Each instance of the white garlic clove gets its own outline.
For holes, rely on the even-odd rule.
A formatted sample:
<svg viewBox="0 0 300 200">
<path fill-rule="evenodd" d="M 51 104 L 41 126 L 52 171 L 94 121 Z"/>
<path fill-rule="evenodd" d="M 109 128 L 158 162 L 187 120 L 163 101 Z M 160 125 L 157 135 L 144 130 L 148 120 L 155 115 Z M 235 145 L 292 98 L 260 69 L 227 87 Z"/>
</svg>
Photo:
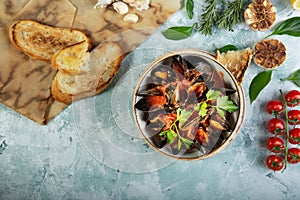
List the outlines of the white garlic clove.
<svg viewBox="0 0 300 200">
<path fill-rule="evenodd" d="M 103 8 L 107 7 L 108 5 L 112 4 L 113 0 L 97 0 L 99 1 L 95 4 L 94 9 L 97 9 L 98 7 Z"/>
<path fill-rule="evenodd" d="M 116 2 L 112 4 L 114 9 L 120 14 L 123 15 L 127 13 L 128 13 L 129 9 L 126 3 L 118 1 L 119 2 Z"/>
<path fill-rule="evenodd" d="M 149 9 L 150 0 L 136 0 L 132 3 L 130 3 L 130 6 L 135 7 L 138 11 L 145 10 Z"/>
<path fill-rule="evenodd" d="M 123 0 L 123 2 L 130 4 L 133 4 L 137 1 L 135 0 Z"/>
<path fill-rule="evenodd" d="M 138 15 L 134 14 L 128 14 L 124 16 L 123 20 L 124 22 L 133 23 L 137 23 L 139 19 Z"/>
</svg>

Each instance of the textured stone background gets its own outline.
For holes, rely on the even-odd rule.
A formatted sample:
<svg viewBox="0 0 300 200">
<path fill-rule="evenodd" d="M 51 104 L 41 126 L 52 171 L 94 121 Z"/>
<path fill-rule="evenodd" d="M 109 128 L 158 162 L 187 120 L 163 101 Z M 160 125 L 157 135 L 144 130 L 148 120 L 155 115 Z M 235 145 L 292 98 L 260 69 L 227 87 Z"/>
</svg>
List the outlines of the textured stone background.
<svg viewBox="0 0 300 200">
<path fill-rule="evenodd" d="M 133 123 L 131 111 L 131 97 L 137 78 L 152 60 L 164 52 L 175 49 L 188 48 L 196 48 L 212 51 L 214 43 L 218 47 L 231 43 L 240 48 L 251 47 L 268 33 L 260 33 L 249 31 L 247 26 L 243 24 L 236 26 L 234 33 L 216 29 L 213 36 L 206 36 L 196 33 L 190 38 L 184 41 L 171 42 L 162 37 L 160 31 L 170 26 L 179 25 L 190 25 L 194 21 L 187 19 L 185 12 L 181 10 L 174 15 L 167 23 L 124 60 L 121 69 L 112 86 L 104 93 L 94 98 L 87 99 L 73 104 L 46 126 L 41 126 L 35 123 L 2 105 L 0 107 L 0 144 L 5 140 L 7 146 L 3 145 L 0 149 L 0 200 L 20 199 L 161 199 L 297 199 L 300 191 L 299 177 L 300 165 L 289 166 L 284 173 L 274 173 L 266 168 L 263 162 L 268 153 L 264 144 L 269 135 L 265 129 L 265 124 L 271 117 L 264 112 L 265 103 L 272 98 L 279 98 L 279 88 L 285 91 L 298 88 L 289 82 L 282 82 L 278 79 L 285 77 L 300 67 L 299 47 L 300 39 L 288 36 L 275 36 L 287 45 L 288 52 L 287 60 L 283 65 L 274 71 L 272 81 L 262 92 L 258 99 L 251 106 L 247 94 L 247 115 L 243 128 L 233 143 L 222 152 L 206 160 L 189 162 L 168 160 L 150 149 L 139 135 Z M 289 5 L 289 1 L 273 0 L 279 11 L 277 22 L 285 18 L 293 16 L 300 16 L 299 11 L 294 13 Z M 252 64 L 246 74 L 243 85 L 246 95 L 252 78 L 263 69 Z M 197 3 L 195 21 L 201 12 L 200 3 Z"/>
</svg>

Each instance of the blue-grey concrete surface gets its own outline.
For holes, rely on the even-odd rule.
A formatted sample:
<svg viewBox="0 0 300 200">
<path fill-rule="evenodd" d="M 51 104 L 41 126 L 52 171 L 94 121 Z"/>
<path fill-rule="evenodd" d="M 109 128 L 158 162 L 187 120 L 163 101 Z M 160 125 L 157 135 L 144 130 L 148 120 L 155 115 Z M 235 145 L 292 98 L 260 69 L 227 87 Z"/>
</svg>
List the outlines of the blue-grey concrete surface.
<svg viewBox="0 0 300 200">
<path fill-rule="evenodd" d="M 284 78 L 294 71 L 300 68 L 300 58 L 299 53 L 300 39 L 286 35 L 273 37 L 282 41 L 287 46 L 287 58 L 285 63 L 274 71 L 271 82 L 262 92 L 256 101 L 250 106 L 248 93 L 250 82 L 257 73 L 264 70 L 252 63 L 246 73 L 243 85 L 247 100 L 247 113 L 243 127 L 234 142 L 219 154 L 202 161 L 178 161 L 169 159 L 153 151 L 145 142 L 139 134 L 135 126 L 132 114 L 132 94 L 139 76 L 149 64 L 157 57 L 170 50 L 186 48 L 194 48 L 213 51 L 213 45 L 220 47 L 230 43 L 241 49 L 251 47 L 270 32 L 253 32 L 243 23 L 235 27 L 233 32 L 215 29 L 212 36 L 205 36 L 199 33 L 194 33 L 192 37 L 183 41 L 168 41 L 161 35 L 161 31 L 170 26 L 190 25 L 200 17 L 203 1 L 196 1 L 195 16 L 193 20 L 188 20 L 184 10 L 180 10 L 173 16 L 155 33 L 125 59 L 118 74 L 110 88 L 96 97 L 74 103 L 47 125 L 41 126 L 0 104 L 0 161 L 0 200 L 29 199 L 74 199 L 78 200 L 119 199 L 227 199 L 236 199 L 240 200 L 249 199 L 299 199 L 300 183 L 300 165 L 289 165 L 284 173 L 270 171 L 264 165 L 264 160 L 269 153 L 264 146 L 269 134 L 266 130 L 266 122 L 272 117 L 265 112 L 265 105 L 271 99 L 279 99 L 279 89 L 286 91 L 299 88 L 290 82 L 282 82 L 279 78 Z M 278 9 L 277 23 L 282 20 L 294 16 L 300 16 L 300 12 L 292 10 L 288 0 L 272 0 Z"/>
</svg>

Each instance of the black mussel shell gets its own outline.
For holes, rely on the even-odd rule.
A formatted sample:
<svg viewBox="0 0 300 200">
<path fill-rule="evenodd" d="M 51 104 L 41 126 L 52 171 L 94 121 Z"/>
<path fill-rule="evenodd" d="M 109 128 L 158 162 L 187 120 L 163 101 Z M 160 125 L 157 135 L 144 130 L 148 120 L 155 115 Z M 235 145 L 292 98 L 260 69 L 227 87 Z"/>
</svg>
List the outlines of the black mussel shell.
<svg viewBox="0 0 300 200">
<path fill-rule="evenodd" d="M 158 134 L 155 135 L 151 137 L 150 138 L 154 145 L 159 148 L 163 148 L 167 143 L 167 141 L 166 136 L 161 136 Z"/>
<path fill-rule="evenodd" d="M 160 84 L 154 83 L 148 83 L 140 87 L 140 90 L 135 94 L 138 96 L 147 96 L 151 95 L 158 96 L 162 96 L 164 95 L 162 91 L 162 89 L 163 85 L 162 87 Z"/>
</svg>

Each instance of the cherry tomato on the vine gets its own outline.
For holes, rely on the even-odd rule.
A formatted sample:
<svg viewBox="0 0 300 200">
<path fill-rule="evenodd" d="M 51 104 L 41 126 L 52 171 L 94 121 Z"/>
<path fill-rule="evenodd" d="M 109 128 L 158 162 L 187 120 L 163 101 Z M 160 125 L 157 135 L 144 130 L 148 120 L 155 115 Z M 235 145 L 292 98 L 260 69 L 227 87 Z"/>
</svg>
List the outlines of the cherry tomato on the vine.
<svg viewBox="0 0 300 200">
<path fill-rule="evenodd" d="M 266 109 L 269 114 L 273 114 L 276 115 L 281 114 L 284 109 L 284 105 L 281 101 L 277 100 L 272 100 L 268 102 L 266 108 Z"/>
<path fill-rule="evenodd" d="M 292 148 L 288 150 L 288 152 L 287 161 L 292 164 L 296 164 L 296 163 L 300 162 L 300 149 L 296 148 Z"/>
<path fill-rule="evenodd" d="M 269 155 L 266 159 L 265 163 L 268 168 L 275 171 L 279 171 L 283 169 L 284 165 L 283 159 L 280 157 L 276 155 Z"/>
<path fill-rule="evenodd" d="M 277 153 L 281 152 L 284 148 L 284 144 L 283 140 L 277 137 L 271 137 L 267 140 L 266 145 L 267 149 L 268 149 L 273 152 L 276 153 Z"/>
<path fill-rule="evenodd" d="M 288 123 L 291 125 L 296 125 L 300 124 L 300 110 L 290 110 L 288 113 Z"/>
<path fill-rule="evenodd" d="M 295 128 L 289 131 L 289 142 L 292 144 L 300 144 L 300 128 Z"/>
<path fill-rule="evenodd" d="M 285 96 L 286 102 L 287 100 L 287 105 L 291 107 L 293 107 L 299 105 L 300 105 L 300 91 L 296 90 L 292 90 L 288 92 Z"/>
<path fill-rule="evenodd" d="M 271 133 L 276 135 L 280 135 L 284 133 L 285 125 L 283 121 L 277 118 L 272 118 L 268 123 L 267 127 L 268 129 Z"/>
</svg>

